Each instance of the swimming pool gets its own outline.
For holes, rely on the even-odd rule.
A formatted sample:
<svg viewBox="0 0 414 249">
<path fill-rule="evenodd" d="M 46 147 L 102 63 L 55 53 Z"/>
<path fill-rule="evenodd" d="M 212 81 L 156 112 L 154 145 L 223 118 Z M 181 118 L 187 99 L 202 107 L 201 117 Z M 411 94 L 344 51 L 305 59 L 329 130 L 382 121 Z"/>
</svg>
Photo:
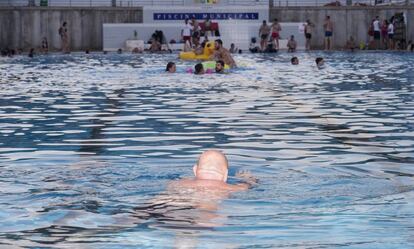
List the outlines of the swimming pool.
<svg viewBox="0 0 414 249">
<path fill-rule="evenodd" d="M 14 245 L 27 248 L 305 248 L 413 248 L 414 241 L 414 56 L 401 53 L 296 53 L 300 60 L 300 66 L 290 66 L 290 54 L 267 55 L 255 54 L 236 55 L 236 60 L 242 68 L 228 75 L 209 75 L 197 76 L 183 73 L 192 62 L 178 62 L 178 73 L 173 75 L 163 73 L 165 63 L 178 55 L 86 55 L 82 54 L 41 56 L 31 59 L 24 57 L 0 60 L 0 246 Z M 238 182 L 233 175 L 239 170 L 250 170 L 261 182 L 250 191 L 237 193 L 216 203 L 214 210 L 205 210 L 201 219 L 200 210 L 180 209 L 166 199 L 160 202 L 167 184 L 174 179 L 190 176 L 198 154 L 208 148 L 220 148 L 227 154 L 230 162 L 230 182 Z M 323 56 L 328 67 L 318 71 L 313 64 L 315 56 Z"/>
</svg>

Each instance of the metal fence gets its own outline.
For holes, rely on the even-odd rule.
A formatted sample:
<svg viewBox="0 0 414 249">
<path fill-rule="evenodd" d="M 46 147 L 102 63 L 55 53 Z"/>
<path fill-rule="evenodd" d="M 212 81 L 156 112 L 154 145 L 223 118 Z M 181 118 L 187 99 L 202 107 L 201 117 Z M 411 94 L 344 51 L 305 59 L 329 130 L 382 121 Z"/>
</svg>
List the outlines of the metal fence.
<svg viewBox="0 0 414 249">
<path fill-rule="evenodd" d="M 410 5 L 414 5 L 414 0 L 272 0 L 272 6 L 278 7 L 297 6 L 354 6 L 393 6 Z"/>
<path fill-rule="evenodd" d="M 127 7 L 150 6 L 158 5 L 167 6 L 222 6 L 224 5 L 239 6 L 243 5 L 248 6 L 268 5 L 277 7 L 298 6 L 373 6 L 396 5 L 414 5 L 414 0 L 0 0 L 0 6 L 45 6 L 68 7 Z"/>
</svg>

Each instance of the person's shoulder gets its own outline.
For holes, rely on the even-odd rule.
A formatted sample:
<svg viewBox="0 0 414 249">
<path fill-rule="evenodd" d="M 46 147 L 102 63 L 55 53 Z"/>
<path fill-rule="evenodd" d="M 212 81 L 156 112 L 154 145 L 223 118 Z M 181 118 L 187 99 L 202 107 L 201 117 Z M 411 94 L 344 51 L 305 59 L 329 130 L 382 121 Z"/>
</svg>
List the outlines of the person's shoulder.
<svg viewBox="0 0 414 249">
<path fill-rule="evenodd" d="M 195 184 L 195 180 L 193 179 L 189 179 L 186 178 L 182 179 L 170 182 L 168 185 L 168 189 L 171 189 L 180 188 L 194 186 Z"/>
</svg>

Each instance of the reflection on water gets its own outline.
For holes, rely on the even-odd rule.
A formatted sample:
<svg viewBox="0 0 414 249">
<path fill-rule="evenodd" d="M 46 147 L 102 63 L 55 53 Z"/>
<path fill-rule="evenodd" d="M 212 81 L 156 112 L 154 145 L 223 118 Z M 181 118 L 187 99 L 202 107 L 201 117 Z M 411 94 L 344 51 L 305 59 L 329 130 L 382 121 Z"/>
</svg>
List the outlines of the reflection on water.
<svg viewBox="0 0 414 249">
<path fill-rule="evenodd" d="M 212 75 L 194 76 L 183 72 L 192 62 L 177 62 L 179 73 L 172 75 L 162 73 L 166 62 L 175 59 L 176 55 L 80 55 L 1 59 L 0 64 L 0 221 L 0 245 L 25 247 L 124 248 L 135 246 L 142 248 L 328 248 L 339 247 L 362 248 L 409 248 L 414 246 L 412 225 L 414 221 L 414 103 L 413 86 L 414 58 L 407 54 L 385 53 L 297 53 L 301 64 L 294 67 L 289 64 L 290 55 L 236 55 L 240 68 L 228 75 Z M 199 200 L 188 195 L 172 195 L 165 192 L 168 182 L 192 174 L 191 168 L 200 152 L 209 148 L 221 148 L 229 156 L 232 176 L 238 170 L 249 170 L 260 179 L 260 184 L 252 190 L 217 199 L 204 195 Z M 325 56 L 327 67 L 318 71 L 314 65 L 314 57 Z"/>
</svg>

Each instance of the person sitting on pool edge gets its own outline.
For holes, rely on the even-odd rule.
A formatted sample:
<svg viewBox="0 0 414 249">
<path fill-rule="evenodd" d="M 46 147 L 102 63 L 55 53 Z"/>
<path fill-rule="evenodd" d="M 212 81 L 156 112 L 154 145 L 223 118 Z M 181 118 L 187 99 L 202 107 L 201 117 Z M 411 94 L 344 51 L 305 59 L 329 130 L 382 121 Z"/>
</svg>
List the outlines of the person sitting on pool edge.
<svg viewBox="0 0 414 249">
<path fill-rule="evenodd" d="M 216 60 L 215 72 L 221 74 L 225 73 L 224 69 L 225 65 L 224 61 L 220 60 L 218 60 L 217 62 Z"/>
<path fill-rule="evenodd" d="M 321 57 L 317 57 L 315 60 L 316 64 L 319 70 L 320 69 L 324 68 L 324 59 Z"/>
<path fill-rule="evenodd" d="M 166 68 L 166 70 L 165 71 L 169 73 L 175 73 L 176 71 L 176 64 L 173 62 L 168 62 Z"/>
<path fill-rule="evenodd" d="M 296 57 L 292 57 L 291 60 L 291 64 L 294 65 L 298 65 L 299 63 L 299 61 L 297 57 L 295 56 Z"/>
<path fill-rule="evenodd" d="M 232 184 L 227 184 L 228 172 L 228 161 L 225 155 L 221 152 L 217 150 L 207 150 L 200 155 L 197 162 L 193 167 L 193 172 L 195 177 L 192 179 L 182 179 L 174 182 L 170 184 L 170 187 L 177 188 L 193 188 L 214 189 L 226 191 L 242 191 L 248 189 L 257 183 L 257 179 L 252 176 L 246 172 L 239 172 L 236 176 L 243 178 L 244 183 Z"/>
</svg>

